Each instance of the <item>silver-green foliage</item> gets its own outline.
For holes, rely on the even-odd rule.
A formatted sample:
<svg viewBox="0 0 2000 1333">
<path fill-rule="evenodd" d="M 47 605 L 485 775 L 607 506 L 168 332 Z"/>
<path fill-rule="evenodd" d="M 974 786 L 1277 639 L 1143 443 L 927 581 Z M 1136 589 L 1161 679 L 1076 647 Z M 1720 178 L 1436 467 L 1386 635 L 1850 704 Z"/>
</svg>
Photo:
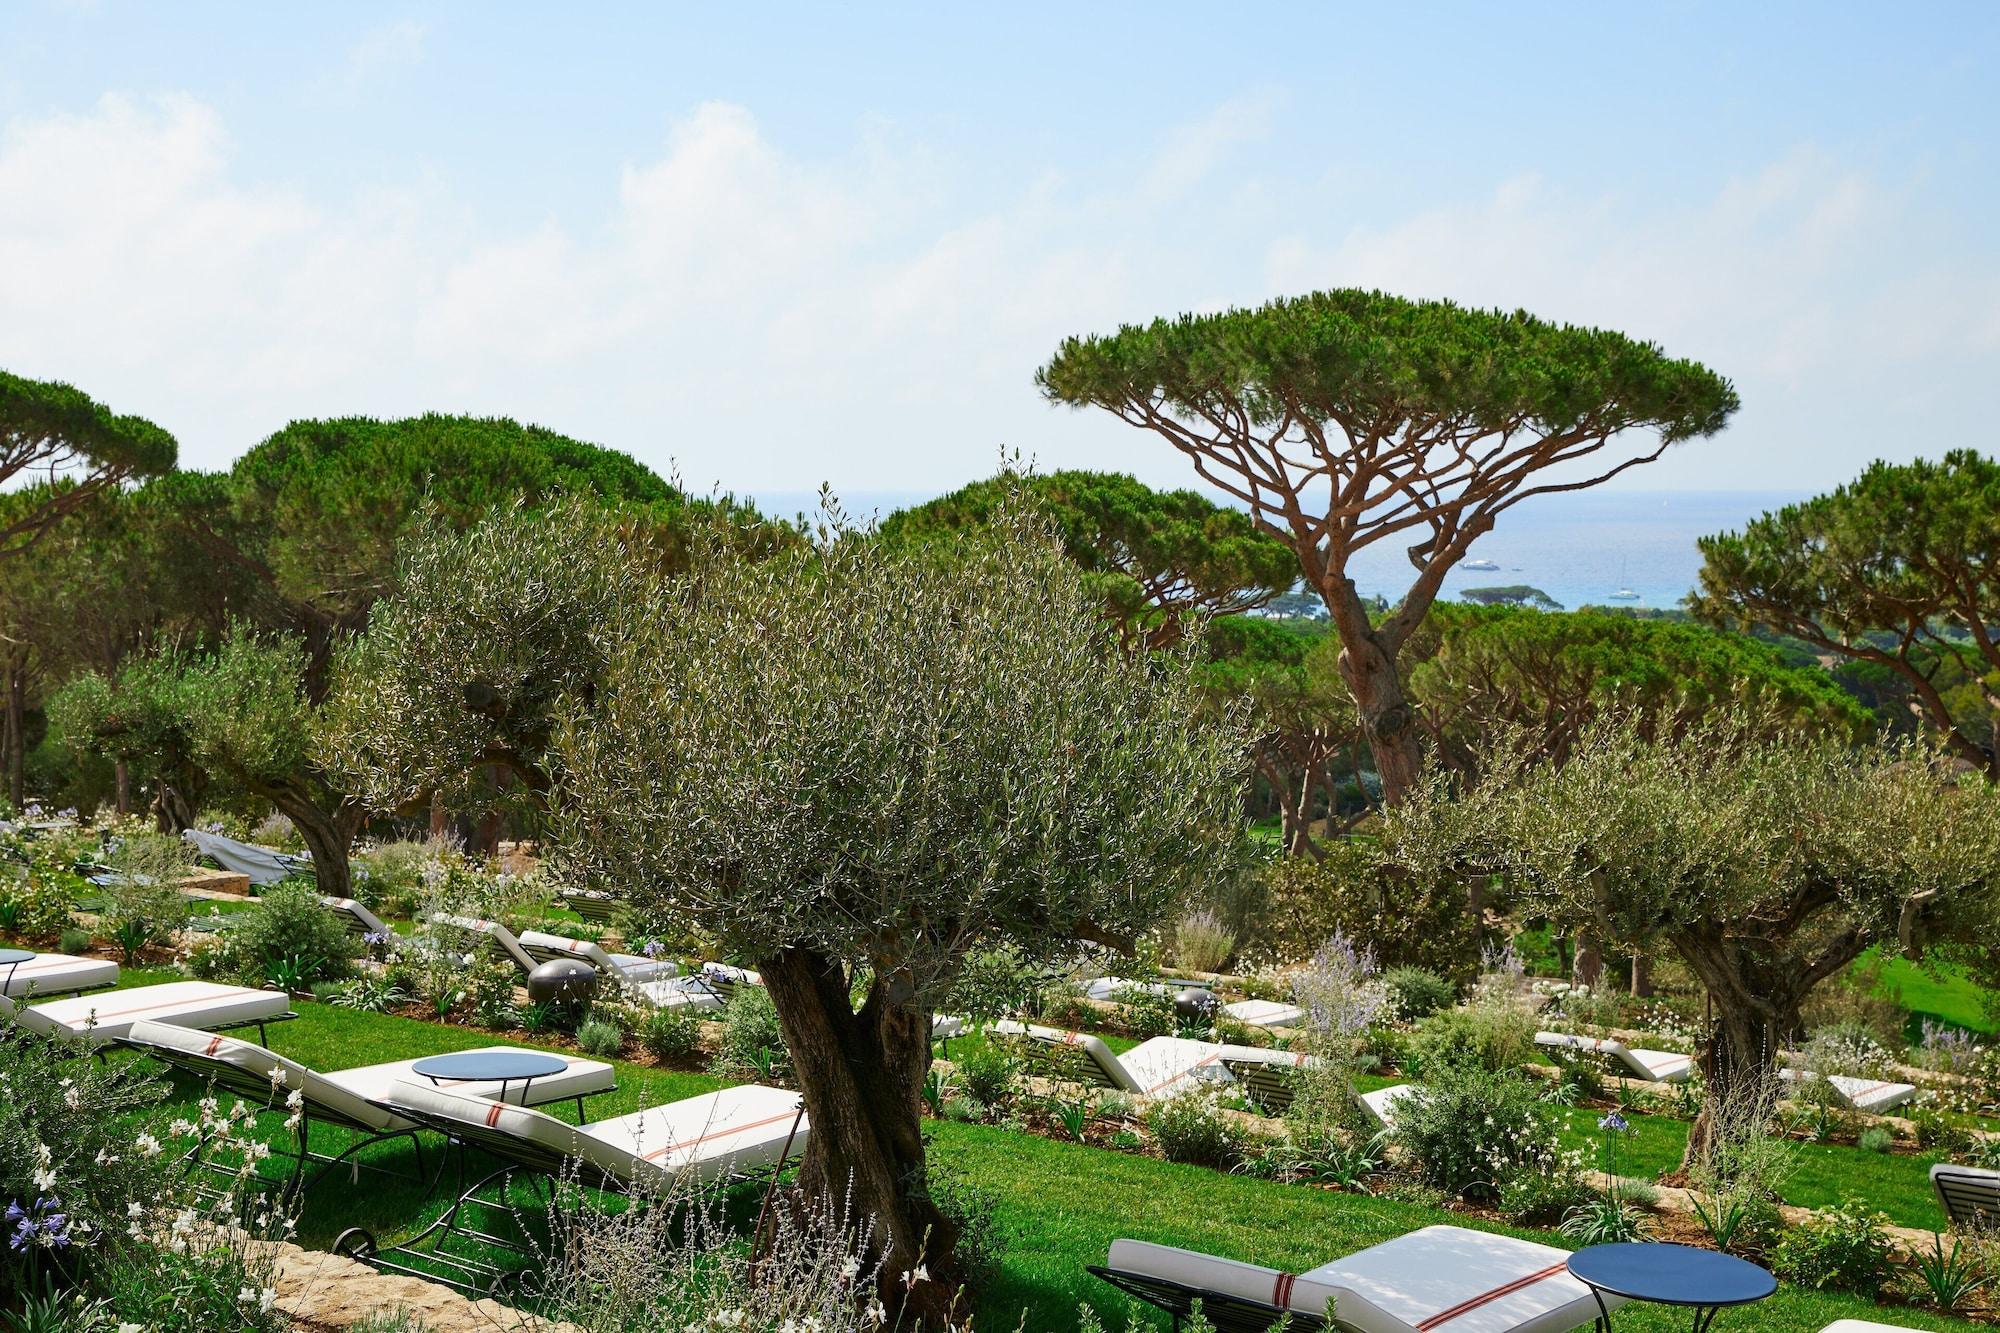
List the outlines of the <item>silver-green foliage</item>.
<svg viewBox="0 0 2000 1333">
<path fill-rule="evenodd" d="M 1012 941 L 1028 959 L 1069 953 L 1080 936 L 1124 937 L 1155 924 L 1221 873 L 1234 820 L 1241 739 L 1203 710 L 1181 654 L 1134 662 L 1107 650 L 1097 606 L 1050 535 L 1013 517 L 967 539 L 956 552 L 887 550 L 864 534 L 827 528 L 813 546 L 758 563 L 722 559 L 687 589 L 631 600 L 614 622 L 610 657 L 593 708 L 574 708 L 555 739 L 568 790 L 559 805 L 560 855 L 572 877 L 618 889 L 711 935 L 725 952 L 755 959 L 796 946 L 903 980 L 912 995 L 935 1000 L 969 951 Z"/>
</svg>

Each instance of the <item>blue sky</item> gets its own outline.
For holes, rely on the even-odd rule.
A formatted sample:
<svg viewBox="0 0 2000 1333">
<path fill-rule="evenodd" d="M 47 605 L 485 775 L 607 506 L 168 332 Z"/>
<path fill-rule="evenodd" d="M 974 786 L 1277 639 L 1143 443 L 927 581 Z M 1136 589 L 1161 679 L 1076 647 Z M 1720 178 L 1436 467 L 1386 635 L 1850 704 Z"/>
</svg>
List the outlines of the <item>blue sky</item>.
<svg viewBox="0 0 2000 1333">
<path fill-rule="evenodd" d="M 293 416 L 438 410 L 510 414 L 628 450 L 698 488 L 932 490 L 990 471 L 1003 445 L 1049 466 L 1115 466 L 1164 483 L 1191 475 L 1166 447 L 1109 419 L 1047 408 L 1031 375 L 1063 334 L 1330 286 L 1368 285 L 1618 327 L 1730 374 L 1746 404 L 1731 432 L 1634 475 L 1646 487 L 1788 489 L 1836 484 L 1870 460 L 1993 445 L 1984 402 L 2000 358 L 1999 7 L 1967 6 L 1264 6 L 1233 11 L 1193 5 L 831 7 L 395 5 L 23 3 L 0 9 L 0 367 L 69 380 L 176 431 L 189 464 L 218 467 Z"/>
</svg>

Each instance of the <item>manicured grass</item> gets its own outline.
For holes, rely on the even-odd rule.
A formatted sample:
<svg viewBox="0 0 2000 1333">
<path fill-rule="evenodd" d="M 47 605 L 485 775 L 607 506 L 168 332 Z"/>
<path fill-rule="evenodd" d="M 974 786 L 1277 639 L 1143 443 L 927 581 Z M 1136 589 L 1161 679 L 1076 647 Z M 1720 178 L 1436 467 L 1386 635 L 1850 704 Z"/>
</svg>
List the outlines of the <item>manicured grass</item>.
<svg viewBox="0 0 2000 1333">
<path fill-rule="evenodd" d="M 1999 1031 L 1990 1005 L 1991 993 L 1954 969 L 1941 966 L 1931 971 L 1900 958 L 1882 958 L 1880 983 L 1885 993 L 1894 993 L 1911 1013 L 1909 1036 L 1913 1042 L 1921 1035 L 1921 1020 L 1926 1017 L 1989 1035 Z"/>
<path fill-rule="evenodd" d="M 1457 1215 L 1407 1204 L 1251 1179 L 979 1125 L 932 1122 L 933 1161 L 991 1194 L 1008 1241 L 1001 1274 L 978 1304 L 979 1326 L 1052 1331 L 1073 1329 L 1079 1302 L 1093 1305 L 1115 1329 L 1134 1312 L 1150 1327 L 1165 1324 L 1085 1273 L 1119 1236 L 1133 1236 L 1298 1271 L 1384 1239 L 1437 1222 L 1467 1223 Z M 332 1069 L 488 1044 L 494 1038 L 477 1030 L 300 1003 L 298 1020 L 272 1030 L 277 1049 L 316 1068 Z M 407 1233 L 442 1207 L 416 1187 L 365 1173 L 358 1188 L 337 1173 L 308 1198 L 301 1235 L 322 1244 L 350 1224 L 367 1226 L 386 1238 Z M 1787 1289 L 1733 1326 L 1775 1333 L 1813 1333 L 1836 1318 L 1877 1316 L 1924 1329 L 1968 1329 L 1970 1324 L 1898 1309 L 1886 1313 L 1863 1301 Z M 709 1077 L 619 1063 L 619 1090 L 589 1103 L 593 1119 L 719 1087 Z M 1848 1149 L 1806 1150 L 1800 1177 L 1837 1175 L 1881 1204 L 1895 1169 L 1922 1178 L 1922 1169 L 1909 1158 L 1877 1158 Z M 1626 1168 L 1637 1175 L 1678 1158 L 1675 1121 L 1636 1116 Z M 1667 1310 L 1636 1309 L 1620 1315 L 1619 1329 L 1649 1333 L 1683 1329 L 1686 1320 Z M 368 1159 L 379 1166 L 411 1166 L 407 1147 L 387 1144 Z M 1579 1133 L 1595 1137 L 1595 1113 L 1578 1111 Z M 316 1147 L 338 1148 L 344 1136 L 327 1131 Z M 178 1097 L 191 1100 L 200 1089 L 186 1084 Z M 135 969 L 131 983 L 157 978 Z M 1547 1233 L 1519 1232 L 1547 1243 Z"/>
</svg>

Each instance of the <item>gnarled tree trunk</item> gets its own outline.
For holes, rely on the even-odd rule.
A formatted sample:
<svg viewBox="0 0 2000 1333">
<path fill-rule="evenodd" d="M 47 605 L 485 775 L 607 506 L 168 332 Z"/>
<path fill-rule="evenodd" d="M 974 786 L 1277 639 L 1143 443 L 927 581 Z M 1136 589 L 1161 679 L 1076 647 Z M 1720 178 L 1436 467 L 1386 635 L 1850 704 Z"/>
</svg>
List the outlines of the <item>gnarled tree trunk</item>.
<svg viewBox="0 0 2000 1333">
<path fill-rule="evenodd" d="M 798 1077 L 811 1127 L 800 1175 L 801 1189 L 808 1197 L 869 1227 L 882 1263 L 884 1301 L 893 1312 L 902 1300 L 908 1320 L 941 1321 L 950 1311 L 955 1292 L 953 1252 L 958 1228 L 934 1203 L 928 1192 L 921 1118 L 921 1089 L 931 1061 L 929 1008 L 913 1002 L 892 1002 L 888 983 L 878 974 L 858 1011 L 852 1006 L 846 969 L 832 957 L 790 947 L 759 963 Z M 927 1282 L 907 1278 L 921 1266 L 929 1273 Z"/>
<path fill-rule="evenodd" d="M 329 809 L 299 792 L 287 787 L 264 789 L 261 793 L 294 824 L 311 854 L 317 891 L 325 897 L 351 898 L 352 877 L 348 851 L 366 815 L 362 805 L 352 797 L 343 797 Z"/>
</svg>

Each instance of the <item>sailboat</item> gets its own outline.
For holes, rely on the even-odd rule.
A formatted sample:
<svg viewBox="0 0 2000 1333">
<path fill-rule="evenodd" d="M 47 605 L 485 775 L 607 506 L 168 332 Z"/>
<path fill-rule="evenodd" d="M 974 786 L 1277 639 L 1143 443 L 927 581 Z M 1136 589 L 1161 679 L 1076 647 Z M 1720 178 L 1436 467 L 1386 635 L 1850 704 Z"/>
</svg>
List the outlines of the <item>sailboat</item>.
<svg viewBox="0 0 2000 1333">
<path fill-rule="evenodd" d="M 1490 560 L 1482 558 L 1475 558 L 1462 562 L 1462 568 L 1469 570 L 1492 571 L 1501 568 L 1498 564 Z"/>
<path fill-rule="evenodd" d="M 1634 601 L 1639 600 L 1640 594 L 1629 587 L 1625 580 L 1626 576 L 1626 570 L 1625 563 L 1621 561 L 1621 569 L 1620 588 L 1609 595 L 1610 600 L 1627 601 Z"/>
</svg>

